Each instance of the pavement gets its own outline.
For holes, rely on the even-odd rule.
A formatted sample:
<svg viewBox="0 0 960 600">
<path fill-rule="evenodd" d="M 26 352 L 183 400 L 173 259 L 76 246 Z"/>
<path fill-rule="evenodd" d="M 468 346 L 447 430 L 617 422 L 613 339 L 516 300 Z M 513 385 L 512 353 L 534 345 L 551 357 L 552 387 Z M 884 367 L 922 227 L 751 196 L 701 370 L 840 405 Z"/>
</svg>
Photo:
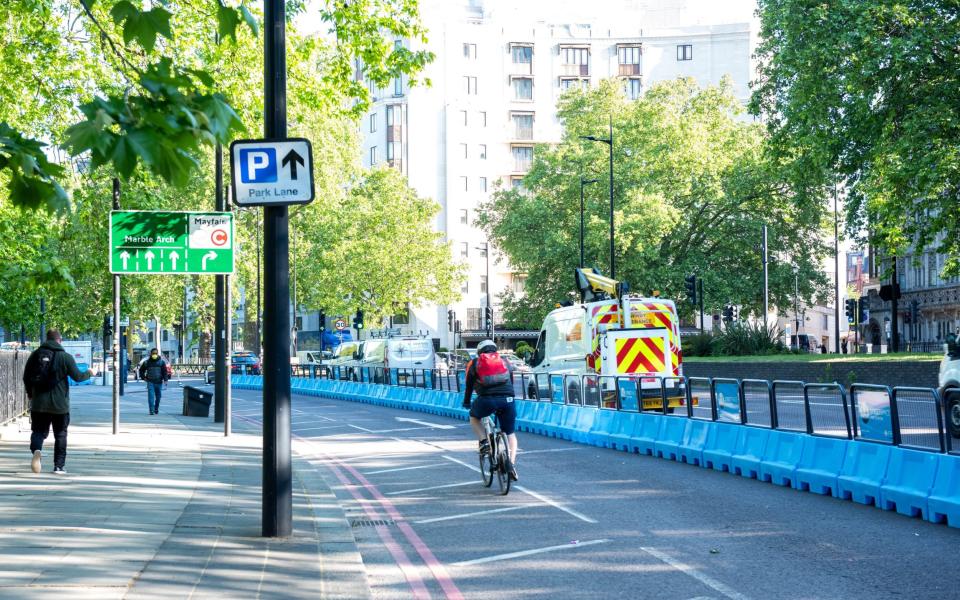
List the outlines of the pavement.
<svg viewBox="0 0 960 600">
<path fill-rule="evenodd" d="M 129 383 L 122 401 L 120 433 L 112 435 L 111 387 L 81 386 L 72 388 L 66 476 L 53 476 L 53 433 L 44 444 L 42 473 L 35 474 L 30 470 L 29 422 L 26 418 L 0 428 L 0 598 L 199 598 L 370 598 L 370 590 L 365 569 L 348 519 L 324 477 L 330 473 L 294 453 L 294 535 L 284 538 L 261 538 L 262 437 L 256 420 L 235 418 L 231 437 L 211 418 L 181 417 L 182 389 L 174 384 L 164 393 L 159 415 L 149 416 L 143 384 Z"/>
</svg>

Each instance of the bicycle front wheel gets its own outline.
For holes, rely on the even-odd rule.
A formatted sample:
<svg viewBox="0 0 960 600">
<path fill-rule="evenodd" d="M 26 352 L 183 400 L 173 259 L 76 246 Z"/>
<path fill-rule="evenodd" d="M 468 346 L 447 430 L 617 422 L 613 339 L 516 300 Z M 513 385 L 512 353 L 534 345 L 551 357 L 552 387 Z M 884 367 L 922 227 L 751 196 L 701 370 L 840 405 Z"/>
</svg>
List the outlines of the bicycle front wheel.
<svg viewBox="0 0 960 600">
<path fill-rule="evenodd" d="M 509 474 L 511 466 L 506 436 L 501 432 L 496 435 L 496 455 L 497 475 L 500 492 L 501 495 L 507 495 L 510 490 L 511 481 Z"/>
<path fill-rule="evenodd" d="M 485 487 L 491 487 L 493 480 L 493 475 L 495 460 L 493 452 L 493 447 L 491 446 L 490 451 L 486 453 L 480 452 L 479 454 L 480 470 L 482 478 L 482 481 Z"/>
</svg>

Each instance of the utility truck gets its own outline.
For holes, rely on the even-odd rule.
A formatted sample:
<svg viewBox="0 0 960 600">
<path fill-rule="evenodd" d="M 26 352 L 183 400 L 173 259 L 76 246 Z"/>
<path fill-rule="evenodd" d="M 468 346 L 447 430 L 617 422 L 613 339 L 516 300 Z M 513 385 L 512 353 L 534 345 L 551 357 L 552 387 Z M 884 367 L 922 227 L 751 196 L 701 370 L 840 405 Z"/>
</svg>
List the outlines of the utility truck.
<svg viewBox="0 0 960 600">
<path fill-rule="evenodd" d="M 528 397 L 614 407 L 620 401 L 621 407 L 636 410 L 640 401 L 645 409 L 662 408 L 661 379 L 666 383 L 668 411 L 686 405 L 685 389 L 682 383 L 682 355 L 677 311 L 674 302 L 657 297 L 643 297 L 629 294 L 625 283 L 605 277 L 595 270 L 577 268 L 574 281 L 583 301 L 560 306 L 548 314 L 539 333 L 534 354 L 530 361 L 533 371 L 528 384 Z"/>
</svg>

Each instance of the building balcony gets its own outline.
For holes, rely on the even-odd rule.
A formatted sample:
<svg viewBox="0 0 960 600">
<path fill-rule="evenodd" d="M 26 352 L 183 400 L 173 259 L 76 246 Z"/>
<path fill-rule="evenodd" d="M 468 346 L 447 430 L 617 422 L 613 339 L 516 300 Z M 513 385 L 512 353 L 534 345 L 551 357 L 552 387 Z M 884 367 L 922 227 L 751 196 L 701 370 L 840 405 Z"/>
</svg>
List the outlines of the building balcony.
<svg viewBox="0 0 960 600">
<path fill-rule="evenodd" d="M 637 76 L 641 75 L 641 64 L 618 64 L 618 76 Z"/>
<path fill-rule="evenodd" d="M 565 64 L 560 66 L 560 77 L 590 77 L 590 69 L 589 64 Z"/>
</svg>

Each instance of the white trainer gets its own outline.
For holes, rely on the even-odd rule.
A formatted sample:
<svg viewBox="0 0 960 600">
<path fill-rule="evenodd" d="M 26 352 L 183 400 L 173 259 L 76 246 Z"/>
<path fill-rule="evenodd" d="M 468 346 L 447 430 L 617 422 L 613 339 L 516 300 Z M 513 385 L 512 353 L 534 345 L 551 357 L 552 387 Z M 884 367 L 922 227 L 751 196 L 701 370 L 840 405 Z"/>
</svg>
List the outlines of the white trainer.
<svg viewBox="0 0 960 600">
<path fill-rule="evenodd" d="M 56 475 L 65 475 L 68 473 L 62 468 L 55 468 L 53 472 Z"/>
<path fill-rule="evenodd" d="M 31 463 L 31 468 L 34 473 L 41 473 L 41 450 L 37 450 L 33 452 L 33 457 Z"/>
</svg>

